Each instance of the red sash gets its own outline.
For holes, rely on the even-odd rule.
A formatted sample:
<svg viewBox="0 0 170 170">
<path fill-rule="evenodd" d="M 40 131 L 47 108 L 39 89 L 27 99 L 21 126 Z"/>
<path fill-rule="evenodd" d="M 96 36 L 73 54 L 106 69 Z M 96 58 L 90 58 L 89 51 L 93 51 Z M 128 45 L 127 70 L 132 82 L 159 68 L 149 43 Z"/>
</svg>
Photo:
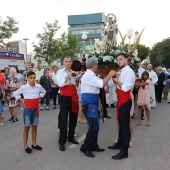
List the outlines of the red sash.
<svg viewBox="0 0 170 170">
<path fill-rule="evenodd" d="M 116 112 L 116 120 L 119 121 L 119 111 L 122 105 L 128 101 L 130 98 L 131 100 L 130 90 L 127 92 L 122 91 L 122 90 L 117 88 L 117 94 L 118 102 Z"/>
<path fill-rule="evenodd" d="M 72 98 L 72 105 L 71 110 L 77 114 L 78 114 L 78 97 L 77 90 L 75 86 L 76 85 L 71 84 L 73 85 L 67 85 L 63 87 L 60 87 L 60 95 L 65 96 L 71 96 Z"/>
<path fill-rule="evenodd" d="M 39 98 L 35 98 L 37 99 L 24 99 L 24 102 L 25 108 L 34 109 L 36 109 L 36 113 L 38 117 L 39 115 Z"/>
</svg>

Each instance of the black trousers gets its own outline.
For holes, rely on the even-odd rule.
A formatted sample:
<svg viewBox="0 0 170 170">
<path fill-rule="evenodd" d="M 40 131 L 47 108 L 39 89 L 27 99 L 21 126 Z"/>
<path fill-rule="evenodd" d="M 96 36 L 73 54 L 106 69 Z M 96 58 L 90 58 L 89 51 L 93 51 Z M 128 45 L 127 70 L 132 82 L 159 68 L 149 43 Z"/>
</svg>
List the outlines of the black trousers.
<svg viewBox="0 0 170 170">
<path fill-rule="evenodd" d="M 53 104 L 55 107 L 56 104 L 56 100 L 58 95 L 58 104 L 59 102 L 59 98 L 58 94 L 59 88 L 53 88 L 52 86 L 52 90 L 53 100 Z"/>
<path fill-rule="evenodd" d="M 158 102 L 161 102 L 162 96 L 163 87 L 165 86 L 161 85 L 157 85 L 157 96 Z"/>
<path fill-rule="evenodd" d="M 62 145 L 66 143 L 67 139 L 67 133 L 68 127 L 67 129 L 68 121 L 68 116 L 69 118 L 69 127 L 68 136 L 68 140 L 73 140 L 74 138 L 75 129 L 77 124 L 77 119 L 78 115 L 75 113 L 71 111 L 72 97 L 70 96 L 64 96 L 60 95 L 60 126 L 59 124 L 60 131 L 59 142 L 60 146 L 62 143 Z"/>
<path fill-rule="evenodd" d="M 50 102 L 50 93 L 46 93 L 44 97 L 40 99 L 42 100 L 40 101 L 41 105 L 45 104 L 44 103 L 44 99 L 45 99 L 46 105 L 49 106 Z"/>
<path fill-rule="evenodd" d="M 119 131 L 118 144 L 120 147 L 121 148 L 121 152 L 128 153 L 129 144 L 130 140 L 130 125 L 129 127 L 130 121 L 130 112 L 132 104 L 132 100 L 131 99 L 129 100 L 121 106 L 119 113 Z"/>
<path fill-rule="evenodd" d="M 93 151 L 93 149 L 95 149 L 99 147 L 98 144 L 98 130 L 94 130 L 94 126 L 92 123 L 91 126 L 89 128 L 87 134 L 86 132 L 86 137 L 84 141 L 84 143 L 81 147 L 80 150 L 83 151 Z M 83 112 L 87 120 L 88 125 L 89 124 L 87 116 L 87 113 L 89 104 L 85 104 L 87 105 L 82 105 Z M 90 118 L 93 119 L 95 118 Z"/>
</svg>

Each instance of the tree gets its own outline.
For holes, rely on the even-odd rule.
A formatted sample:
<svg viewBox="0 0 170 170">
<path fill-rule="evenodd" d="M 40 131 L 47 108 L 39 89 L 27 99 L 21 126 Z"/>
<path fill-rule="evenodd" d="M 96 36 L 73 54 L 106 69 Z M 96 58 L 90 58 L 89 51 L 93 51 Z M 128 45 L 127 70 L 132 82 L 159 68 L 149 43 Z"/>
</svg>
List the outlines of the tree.
<svg viewBox="0 0 170 170">
<path fill-rule="evenodd" d="M 76 36 L 77 35 L 73 35 L 72 32 L 67 33 L 69 34 L 63 33 L 60 38 L 53 38 L 60 27 L 59 28 L 58 23 L 57 19 L 53 24 L 47 23 L 46 24 L 46 28 L 44 28 L 44 33 L 42 34 L 37 34 L 37 38 L 39 39 L 39 42 L 36 46 L 35 44 L 33 45 L 35 53 L 35 58 L 41 60 L 39 59 L 44 58 L 47 63 L 50 64 L 54 61 L 58 59 L 62 61 L 65 56 L 68 55 L 72 57 L 73 59 L 76 58 L 76 53 L 79 52 L 80 48 L 78 44 L 78 40 Z"/>
<path fill-rule="evenodd" d="M 152 50 L 150 52 L 150 60 L 153 65 L 153 67 L 162 66 L 168 68 L 170 67 L 170 36 L 169 38 L 162 40 L 162 41 L 155 44 L 154 45 L 152 48 Z"/>
<path fill-rule="evenodd" d="M 14 34 L 18 32 L 19 31 L 19 27 L 17 27 L 18 22 L 15 20 L 15 18 L 8 16 L 7 15 L 7 19 L 6 21 L 2 21 L 2 24 L 0 26 L 0 44 L 2 44 L 6 45 L 7 44 L 3 41 L 6 39 L 10 39 L 13 35 Z"/>
<path fill-rule="evenodd" d="M 39 32 L 37 35 L 37 39 L 38 37 L 39 41 L 37 45 L 33 43 L 33 45 L 35 53 L 35 58 L 37 59 L 44 58 L 47 63 L 50 64 L 56 59 L 56 41 L 54 37 L 55 37 L 57 31 L 59 30 L 60 26 L 58 26 L 58 22 L 56 19 L 53 24 L 45 22 L 46 26 L 45 28 L 44 26 L 44 33 L 40 34 Z"/>
<path fill-rule="evenodd" d="M 60 36 L 62 37 L 57 39 L 58 47 L 58 57 L 61 61 L 63 60 L 65 56 L 71 56 L 73 60 L 74 59 L 77 57 L 76 54 L 76 53 L 80 52 L 80 50 L 81 46 L 78 43 L 78 38 L 76 37 L 77 36 L 71 33 L 73 32 L 69 31 L 68 34 L 64 33 Z"/>
<path fill-rule="evenodd" d="M 149 55 L 150 50 L 149 47 L 148 47 L 144 45 L 138 44 L 137 46 L 138 52 L 138 56 L 141 60 L 141 61 L 147 58 Z"/>
</svg>

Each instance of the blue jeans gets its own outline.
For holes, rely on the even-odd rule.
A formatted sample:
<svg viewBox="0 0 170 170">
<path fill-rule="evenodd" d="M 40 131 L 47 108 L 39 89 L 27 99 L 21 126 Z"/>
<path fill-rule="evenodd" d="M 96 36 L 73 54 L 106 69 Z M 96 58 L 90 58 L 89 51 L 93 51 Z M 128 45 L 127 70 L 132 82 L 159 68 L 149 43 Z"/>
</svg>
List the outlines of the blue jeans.
<svg viewBox="0 0 170 170">
<path fill-rule="evenodd" d="M 36 109 L 34 109 L 24 108 L 24 112 L 23 116 L 24 120 L 24 126 L 37 125 L 38 125 L 39 118 L 36 113 Z"/>
</svg>

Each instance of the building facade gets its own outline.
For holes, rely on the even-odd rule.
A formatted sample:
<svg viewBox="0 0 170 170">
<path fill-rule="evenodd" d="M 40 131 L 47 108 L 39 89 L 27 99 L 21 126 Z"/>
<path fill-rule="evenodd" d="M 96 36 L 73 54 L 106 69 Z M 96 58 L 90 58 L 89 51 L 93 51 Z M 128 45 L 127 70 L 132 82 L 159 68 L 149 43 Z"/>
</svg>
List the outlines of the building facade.
<svg viewBox="0 0 170 170">
<path fill-rule="evenodd" d="M 105 27 L 107 23 L 106 17 L 104 13 L 92 13 L 94 14 L 89 14 L 73 15 L 69 15 L 68 18 L 68 24 L 69 26 L 68 31 L 72 31 L 72 33 L 76 35 L 78 39 L 80 44 L 84 45 L 85 43 L 85 48 L 87 52 L 90 48 L 90 46 L 94 44 L 94 39 L 101 39 L 104 37 L 104 33 Z M 86 31 L 87 33 L 87 39 L 85 40 L 82 39 L 82 32 L 83 32 Z"/>
<path fill-rule="evenodd" d="M 27 59 L 25 58 L 26 56 L 26 47 L 25 43 L 21 40 L 17 40 L 19 41 L 10 41 L 8 42 L 8 46 L 6 48 L 7 53 L 8 52 L 12 51 L 10 52 L 15 53 L 24 54 L 25 61 Z"/>
</svg>

